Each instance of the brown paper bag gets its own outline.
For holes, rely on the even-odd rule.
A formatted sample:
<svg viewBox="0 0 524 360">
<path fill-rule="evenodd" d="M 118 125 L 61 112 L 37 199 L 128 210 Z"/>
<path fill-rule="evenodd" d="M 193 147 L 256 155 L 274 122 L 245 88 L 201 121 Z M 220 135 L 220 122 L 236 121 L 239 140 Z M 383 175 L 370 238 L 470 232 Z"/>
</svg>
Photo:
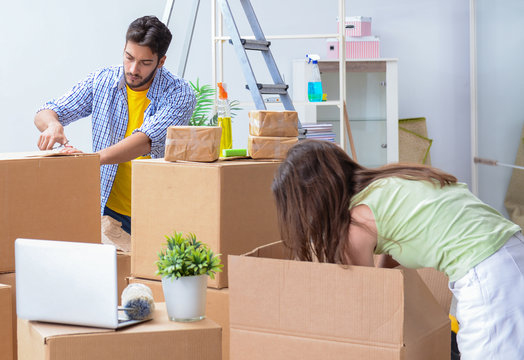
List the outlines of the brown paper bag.
<svg viewBox="0 0 524 360">
<path fill-rule="evenodd" d="M 172 161 L 182 160 L 186 161 L 211 162 L 219 159 L 220 140 L 222 132 L 222 128 L 217 126 L 172 126 L 167 129 L 165 156 L 165 161 Z"/>
<path fill-rule="evenodd" d="M 249 136 L 248 141 L 248 154 L 254 159 L 284 159 L 288 150 L 298 141 L 298 137 L 271 137 L 253 136 Z"/>
<path fill-rule="evenodd" d="M 254 110 L 249 112 L 249 134 L 255 136 L 286 137 L 294 137 L 298 136 L 298 114 L 294 111 L 276 111 Z"/>
</svg>

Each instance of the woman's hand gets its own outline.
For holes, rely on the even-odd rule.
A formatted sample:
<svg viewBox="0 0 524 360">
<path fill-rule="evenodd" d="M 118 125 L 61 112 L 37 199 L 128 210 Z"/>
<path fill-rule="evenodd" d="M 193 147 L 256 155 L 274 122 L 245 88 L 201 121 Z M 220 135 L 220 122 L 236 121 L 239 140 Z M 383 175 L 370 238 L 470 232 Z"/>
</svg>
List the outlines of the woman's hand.
<svg viewBox="0 0 524 360">
<path fill-rule="evenodd" d="M 382 255 L 379 255 L 377 260 L 376 263 L 376 267 L 385 268 L 394 268 L 400 265 L 400 264 L 389 255 L 385 254 L 380 254 Z"/>
</svg>

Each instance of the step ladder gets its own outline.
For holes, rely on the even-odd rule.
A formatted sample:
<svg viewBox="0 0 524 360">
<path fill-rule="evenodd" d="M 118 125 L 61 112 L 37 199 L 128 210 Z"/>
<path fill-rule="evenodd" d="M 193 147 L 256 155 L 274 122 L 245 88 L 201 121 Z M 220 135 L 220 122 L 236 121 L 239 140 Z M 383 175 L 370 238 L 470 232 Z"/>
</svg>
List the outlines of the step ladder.
<svg viewBox="0 0 524 360">
<path fill-rule="evenodd" d="M 254 10 L 249 0 L 239 0 L 242 6 L 254 35 L 255 39 L 242 39 L 234 19 L 228 0 L 219 0 L 224 22 L 231 38 L 230 42 L 233 45 L 243 71 L 247 84 L 246 88 L 250 91 L 257 110 L 266 110 L 266 104 L 262 95 L 264 94 L 279 95 L 281 102 L 286 110 L 295 111 L 294 106 L 288 92 L 289 86 L 284 83 L 270 49 L 271 42 L 267 41 L 255 14 Z M 261 52 L 273 81 L 273 84 L 265 84 L 257 83 L 250 61 L 247 54 L 247 50 Z M 299 129 L 303 129 L 299 120 Z"/>
</svg>

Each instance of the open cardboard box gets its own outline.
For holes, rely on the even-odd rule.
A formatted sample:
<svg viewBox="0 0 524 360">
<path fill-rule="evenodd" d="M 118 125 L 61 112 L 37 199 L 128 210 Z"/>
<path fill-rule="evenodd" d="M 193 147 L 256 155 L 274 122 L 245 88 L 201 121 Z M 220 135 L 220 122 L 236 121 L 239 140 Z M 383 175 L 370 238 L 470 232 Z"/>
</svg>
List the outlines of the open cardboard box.
<svg viewBox="0 0 524 360">
<path fill-rule="evenodd" d="M 95 154 L 84 154 L 72 156 L 50 156 L 45 152 L 36 152 L 32 153 L 22 153 L 0 154 L 0 236 L 0 272 L 15 272 L 14 243 L 18 237 L 40 239 L 100 243 L 101 238 L 100 205 L 100 171 L 99 156 Z"/>
<path fill-rule="evenodd" d="M 132 246 L 131 275 L 135 277 L 160 280 L 160 276 L 156 275 L 158 254 L 166 243 L 165 235 L 172 235 L 174 231 L 195 234 L 198 240 L 206 244 L 216 253 L 221 254 L 221 260 L 224 265 L 223 272 L 216 274 L 215 279 L 209 279 L 208 286 L 216 288 L 227 288 L 227 254 L 244 254 L 256 247 L 272 242 L 278 235 L 276 208 L 271 190 L 271 184 L 280 162 L 245 160 L 219 161 L 212 163 L 180 162 L 169 162 L 162 159 L 133 160 L 132 187 L 132 227 L 131 242 Z"/>
<path fill-rule="evenodd" d="M 248 353 L 250 359 L 386 359 L 427 360 L 450 359 L 450 324 L 448 315 L 439 305 L 416 271 L 407 269 L 387 269 L 295 261 L 286 259 L 285 250 L 280 242 L 257 249 L 246 256 L 229 256 L 230 330 L 230 356 L 232 360 L 245 358 Z"/>
<path fill-rule="evenodd" d="M 203 360 L 221 360 L 221 328 L 214 321 L 207 319 L 192 323 L 184 323 L 169 321 L 164 303 L 156 303 L 156 307 L 153 320 L 118 330 L 114 330 L 36 322 L 18 319 L 18 360 L 61 360 L 84 359 L 109 360 L 143 360 L 172 359 Z"/>
<path fill-rule="evenodd" d="M 12 290 L 10 285 L 0 284 L 0 360 L 13 360 L 14 356 L 13 350 L 13 336 L 14 338 L 12 322 L 13 320 L 12 311 Z"/>
</svg>

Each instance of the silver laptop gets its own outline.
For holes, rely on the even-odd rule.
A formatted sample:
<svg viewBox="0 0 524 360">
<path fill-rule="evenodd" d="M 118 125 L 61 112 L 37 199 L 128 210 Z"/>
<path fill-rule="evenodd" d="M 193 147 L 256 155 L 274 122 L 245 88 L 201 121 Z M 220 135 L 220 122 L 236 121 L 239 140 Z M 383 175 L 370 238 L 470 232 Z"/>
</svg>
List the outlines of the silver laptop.
<svg viewBox="0 0 524 360">
<path fill-rule="evenodd" d="M 15 244 L 16 298 L 17 316 L 23 319 L 77 325 L 89 326 L 114 329 L 142 322 L 135 320 L 125 320 L 125 314 L 118 310 L 118 302 L 116 248 L 112 245 L 28 239 L 16 239 Z"/>
</svg>

